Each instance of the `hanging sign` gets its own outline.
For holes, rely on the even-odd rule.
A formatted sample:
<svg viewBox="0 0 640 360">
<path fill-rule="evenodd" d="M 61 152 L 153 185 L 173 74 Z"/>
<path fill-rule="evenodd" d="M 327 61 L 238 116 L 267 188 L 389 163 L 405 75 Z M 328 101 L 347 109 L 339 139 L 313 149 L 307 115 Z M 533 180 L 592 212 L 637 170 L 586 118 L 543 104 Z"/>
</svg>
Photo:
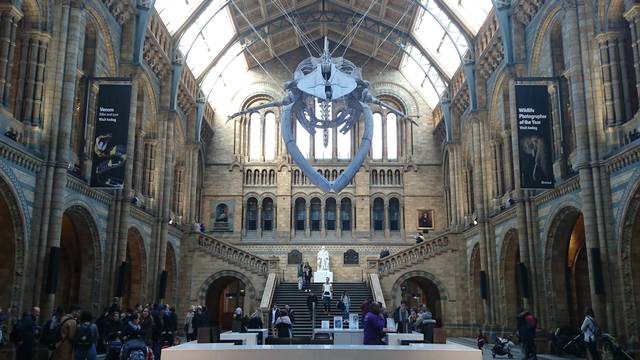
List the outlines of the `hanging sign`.
<svg viewBox="0 0 640 360">
<path fill-rule="evenodd" d="M 521 189 L 553 189 L 554 185 L 551 132 L 552 125 L 551 121 L 548 85 L 525 85 L 519 84 L 515 86 L 518 142 L 518 152 L 520 168 Z"/>
<path fill-rule="evenodd" d="M 92 154 L 91 187 L 106 188 L 118 189 L 123 187 L 125 174 L 125 167 L 127 156 L 128 133 L 131 98 L 131 84 L 101 84 L 99 88 L 98 99 L 96 106 L 96 121 L 94 142 Z"/>
</svg>

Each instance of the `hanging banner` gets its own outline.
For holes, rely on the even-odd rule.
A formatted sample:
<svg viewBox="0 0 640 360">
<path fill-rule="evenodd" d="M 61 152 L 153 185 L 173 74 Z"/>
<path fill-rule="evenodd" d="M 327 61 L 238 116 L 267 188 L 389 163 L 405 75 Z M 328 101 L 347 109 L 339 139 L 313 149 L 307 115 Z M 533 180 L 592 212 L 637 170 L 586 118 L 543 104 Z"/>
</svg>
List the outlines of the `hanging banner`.
<svg viewBox="0 0 640 360">
<path fill-rule="evenodd" d="M 554 189 L 554 183 L 551 132 L 552 125 L 551 121 L 548 85 L 525 85 L 519 84 L 515 86 L 518 135 L 518 151 L 520 166 L 521 189 Z"/>
<path fill-rule="evenodd" d="M 92 159 L 91 187 L 119 189 L 123 187 L 127 154 L 128 134 L 131 98 L 131 84 L 101 84 L 99 88 L 98 99 L 96 106 L 96 119 L 95 134 Z"/>
</svg>

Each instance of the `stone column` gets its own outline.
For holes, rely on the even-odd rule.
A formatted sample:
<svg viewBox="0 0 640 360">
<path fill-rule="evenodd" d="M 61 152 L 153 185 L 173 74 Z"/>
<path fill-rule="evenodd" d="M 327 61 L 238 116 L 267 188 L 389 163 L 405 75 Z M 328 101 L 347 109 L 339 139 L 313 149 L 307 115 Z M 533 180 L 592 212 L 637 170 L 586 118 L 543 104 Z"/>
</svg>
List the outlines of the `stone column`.
<svg viewBox="0 0 640 360">
<path fill-rule="evenodd" d="M 258 237 L 262 237 L 262 229 L 263 211 L 262 202 L 259 202 L 258 205 L 257 217 L 256 232 Z"/>
<path fill-rule="evenodd" d="M 321 238 L 325 238 L 326 236 L 325 212 L 326 206 L 325 202 L 321 202 L 320 221 Z"/>
<path fill-rule="evenodd" d="M 635 4 L 623 15 L 629 24 L 632 40 L 633 57 L 635 73 L 636 84 L 636 90 L 638 93 L 638 98 L 640 98 L 640 4 Z"/>
<path fill-rule="evenodd" d="M 383 221 L 384 235 L 385 239 L 389 239 L 390 235 L 389 217 L 388 214 L 389 208 L 388 199 L 384 199 L 384 206 Z"/>
<path fill-rule="evenodd" d="M 23 15 L 19 8 L 10 4 L 0 4 L 0 99 L 6 108 L 9 104 L 9 98 L 11 95 L 11 79 L 13 75 L 13 68 L 16 40 L 16 35 L 18 23 L 22 19 Z"/>
<path fill-rule="evenodd" d="M 137 127 L 135 135 L 135 150 L 133 162 L 133 189 L 137 192 L 142 193 L 143 186 L 144 170 L 143 157 L 144 159 L 144 142 L 145 132 L 142 127 Z"/>
<path fill-rule="evenodd" d="M 306 209 L 305 208 L 306 213 L 305 222 L 305 235 L 306 237 L 310 237 L 311 230 L 310 227 L 311 223 L 310 214 L 310 201 L 305 201 Z"/>
</svg>

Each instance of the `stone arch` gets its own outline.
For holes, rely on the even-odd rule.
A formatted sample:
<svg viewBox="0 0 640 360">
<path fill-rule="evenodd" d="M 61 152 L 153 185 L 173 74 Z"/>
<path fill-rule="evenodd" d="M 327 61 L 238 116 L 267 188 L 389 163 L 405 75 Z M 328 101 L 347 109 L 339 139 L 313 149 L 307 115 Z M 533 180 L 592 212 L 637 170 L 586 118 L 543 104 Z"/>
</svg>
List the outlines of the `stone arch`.
<svg viewBox="0 0 640 360">
<path fill-rule="evenodd" d="M 87 207 L 76 204 L 67 208 L 63 213 L 60 240 L 60 259 L 55 301 L 56 305 L 63 305 L 66 310 L 73 303 L 80 304 L 83 308 L 96 310 L 100 302 L 101 258 L 100 238 L 96 223 Z"/>
<path fill-rule="evenodd" d="M 520 263 L 518 236 L 518 231 L 512 228 L 505 234 L 501 248 L 499 269 L 501 293 L 504 307 L 501 316 L 503 326 L 512 326 L 514 325 L 512 320 L 522 306 L 522 294 L 520 294 L 518 284 L 516 272 L 519 261 Z"/>
<path fill-rule="evenodd" d="M 198 294 L 198 300 L 200 304 L 206 304 L 208 308 L 211 322 L 213 324 L 223 328 L 226 321 L 224 312 L 220 312 L 220 296 L 225 294 L 223 292 L 228 285 L 235 281 L 239 281 L 244 286 L 243 301 L 242 306 L 245 313 L 251 311 L 252 307 L 256 305 L 256 290 L 251 280 L 246 276 L 239 272 L 231 270 L 225 270 L 216 273 L 207 278 L 200 287 Z M 230 318 L 228 322 L 230 325 Z"/>
<path fill-rule="evenodd" d="M 441 326 L 447 322 L 446 317 L 446 303 L 448 299 L 447 290 L 443 283 L 432 274 L 425 271 L 418 270 L 405 273 L 399 277 L 394 283 L 392 287 L 391 293 L 393 297 L 391 304 L 387 304 L 390 309 L 394 309 L 400 305 L 401 300 L 407 300 L 405 295 L 412 295 L 407 293 L 407 288 L 402 287 L 411 287 L 406 282 L 413 282 L 421 289 L 417 290 L 422 292 L 422 297 L 418 299 L 413 296 L 414 301 L 420 301 L 420 303 L 425 303 L 432 313 L 439 326 Z"/>
<path fill-rule="evenodd" d="M 483 326 L 485 322 L 483 298 L 482 300 L 481 296 L 480 283 L 481 261 L 480 248 L 479 243 L 476 243 L 472 249 L 469 264 L 469 298 L 470 302 L 469 306 L 470 312 L 469 316 L 471 323 L 477 326 Z"/>
<path fill-rule="evenodd" d="M 122 303 L 125 309 L 131 309 L 137 304 L 142 304 L 146 302 L 146 285 L 147 263 L 144 241 L 140 231 L 134 227 L 130 227 L 127 232 L 126 261 L 129 269 Z"/>
<path fill-rule="evenodd" d="M 418 102 L 412 92 L 398 84 L 390 82 L 380 81 L 382 82 L 373 82 L 370 87 L 372 94 L 379 97 L 382 96 L 387 96 L 396 99 L 403 107 L 407 114 L 419 114 L 419 109 Z"/>
<path fill-rule="evenodd" d="M 177 296 L 176 292 L 177 286 L 176 282 L 178 269 L 177 264 L 177 259 L 174 247 L 170 242 L 167 242 L 167 246 L 165 260 L 165 264 L 164 268 L 167 273 L 167 282 L 165 294 L 165 301 L 171 304 L 176 304 L 177 300 Z"/>
<path fill-rule="evenodd" d="M 550 31 L 549 31 L 553 24 L 560 18 L 561 8 L 559 5 L 551 5 L 545 12 L 541 18 L 543 19 L 539 26 L 534 30 L 536 35 L 534 39 L 528 66 L 529 75 L 536 75 L 536 70 L 540 62 L 540 57 L 541 57 L 545 40 L 549 35 Z"/>
<path fill-rule="evenodd" d="M 545 284 L 547 298 L 555 300 L 547 302 L 550 318 L 549 327 L 566 326 L 578 326 L 582 318 L 582 312 L 585 306 L 590 305 L 590 294 L 589 273 L 584 234 L 584 223 L 581 209 L 568 205 L 561 208 L 553 215 L 546 238 L 544 263 L 545 275 Z"/>
<path fill-rule="evenodd" d="M 0 306 L 9 306 L 20 310 L 23 305 L 24 280 L 25 258 L 27 245 L 25 241 L 27 232 L 26 231 L 24 213 L 17 196 L 9 182 L 5 180 L 4 176 L 0 176 L 0 220 L 3 230 L 0 236 L 0 283 L 5 284 L 5 289 L 11 289 L 7 291 L 0 292 Z"/>
<path fill-rule="evenodd" d="M 620 267 L 620 284 L 622 284 L 623 303 L 624 325 L 627 338 L 631 336 L 640 334 L 640 316 L 638 316 L 638 307 L 640 303 L 640 202 L 640 181 L 637 181 L 634 185 L 631 192 L 625 193 L 624 199 L 628 199 L 618 216 L 619 222 L 619 227 L 618 231 L 619 235 L 617 250 Z"/>
<path fill-rule="evenodd" d="M 603 13 L 604 17 L 604 24 L 603 28 L 605 31 L 614 30 L 619 30 L 624 26 L 625 20 L 623 16 L 625 11 L 625 7 L 624 0 L 611 0 L 608 2 L 602 2 L 606 7 Z"/>
</svg>

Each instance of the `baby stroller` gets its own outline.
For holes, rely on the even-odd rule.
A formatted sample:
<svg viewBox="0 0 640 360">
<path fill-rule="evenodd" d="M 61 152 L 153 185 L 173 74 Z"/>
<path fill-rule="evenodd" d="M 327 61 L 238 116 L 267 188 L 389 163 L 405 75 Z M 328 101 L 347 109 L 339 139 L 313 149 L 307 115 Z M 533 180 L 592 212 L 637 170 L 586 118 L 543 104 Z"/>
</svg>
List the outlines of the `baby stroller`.
<svg viewBox="0 0 640 360">
<path fill-rule="evenodd" d="M 511 350 L 513 348 L 514 344 L 512 340 L 512 336 L 505 338 L 501 338 L 496 335 L 494 341 L 495 339 L 495 344 L 492 350 L 492 357 L 494 358 L 497 356 L 506 356 L 510 359 L 514 358 Z"/>
</svg>

